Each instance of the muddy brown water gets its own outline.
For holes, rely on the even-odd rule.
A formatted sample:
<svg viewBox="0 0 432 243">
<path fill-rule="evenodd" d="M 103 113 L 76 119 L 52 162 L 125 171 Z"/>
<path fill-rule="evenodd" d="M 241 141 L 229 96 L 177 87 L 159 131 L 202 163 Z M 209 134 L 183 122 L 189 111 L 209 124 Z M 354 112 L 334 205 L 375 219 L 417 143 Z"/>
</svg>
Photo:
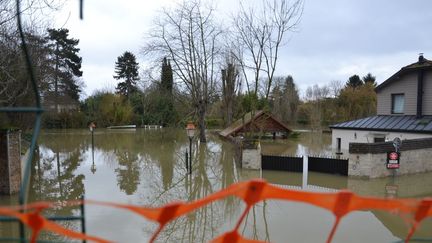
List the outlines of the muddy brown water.
<svg viewBox="0 0 432 243">
<path fill-rule="evenodd" d="M 307 179 L 300 173 L 243 170 L 235 164 L 232 146 L 211 133 L 208 134 L 208 143 L 193 142 L 193 172 L 191 177 L 186 176 L 184 157 L 189 145 L 185 130 L 179 129 L 145 130 L 116 130 L 96 129 L 93 147 L 90 133 L 86 130 L 42 131 L 36 156 L 32 168 L 32 175 L 29 195 L 30 201 L 79 199 L 82 193 L 88 199 L 137 205 L 156 206 L 179 200 L 188 201 L 204 197 L 233 183 L 254 178 L 263 178 L 272 183 L 290 188 L 331 192 L 346 188 L 361 195 L 383 197 L 427 197 L 432 195 L 432 174 L 428 173 L 401 177 L 369 180 L 353 179 L 341 176 L 308 172 Z M 249 213 L 239 232 L 249 238 L 275 242 L 324 242 L 335 218 L 329 212 L 307 204 L 283 201 L 267 201 L 256 205 Z M 157 242 L 207 242 L 222 233 L 233 228 L 244 207 L 240 200 L 230 197 L 207 206 L 172 222 L 161 232 Z M 397 242 L 407 234 L 407 220 L 394 215 L 378 211 L 359 211 L 350 214 L 344 218 L 334 238 L 334 242 Z M 146 242 L 156 228 L 155 224 L 127 211 L 90 205 L 86 207 L 87 233 L 118 242 Z M 267 140 L 262 142 L 263 153 L 298 155 L 332 155 L 330 134 L 302 132 L 298 138 L 286 140 Z M 0 223 L 0 237 L 18 236 L 18 225 L 10 223 Z M 432 238 L 432 219 L 427 219 L 416 233 L 415 238 Z M 76 215 L 80 212 L 75 207 L 47 211 L 51 215 Z M 0 196 L 1 205 L 12 205 L 17 203 L 17 196 Z M 61 236 L 45 233 L 40 239 L 59 241 L 71 241 Z M 80 231 L 80 222 L 61 222 L 65 227 Z"/>
</svg>

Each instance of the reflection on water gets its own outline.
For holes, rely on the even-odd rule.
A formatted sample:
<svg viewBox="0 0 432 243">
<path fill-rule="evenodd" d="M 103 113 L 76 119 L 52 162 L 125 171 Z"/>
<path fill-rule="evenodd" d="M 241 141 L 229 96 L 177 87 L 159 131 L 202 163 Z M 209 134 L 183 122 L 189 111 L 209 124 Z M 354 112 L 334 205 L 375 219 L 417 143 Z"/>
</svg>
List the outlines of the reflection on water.
<svg viewBox="0 0 432 243">
<path fill-rule="evenodd" d="M 41 135 L 32 170 L 30 197 L 31 201 L 51 200 L 76 200 L 83 194 L 89 199 L 150 206 L 157 206 L 178 200 L 191 201 L 215 192 L 235 182 L 261 177 L 274 184 L 301 190 L 336 191 L 343 188 L 347 188 L 359 194 L 386 197 L 422 197 L 432 195 L 432 180 L 431 174 L 372 180 L 349 179 L 345 177 L 310 172 L 306 178 L 300 173 L 242 170 L 235 165 L 231 145 L 209 134 L 208 143 L 202 144 L 197 141 L 193 144 L 193 172 L 191 176 L 186 176 L 185 161 L 185 152 L 188 148 L 188 141 L 184 130 L 177 129 L 122 131 L 113 131 L 101 129 L 94 133 L 94 147 L 89 132 L 84 130 L 46 131 Z M 267 201 L 256 205 L 249 213 L 245 222 L 241 227 L 241 232 L 247 237 L 275 242 L 286 242 L 288 238 L 293 242 L 323 242 L 326 238 L 334 219 L 330 213 L 319 208 L 299 203 L 280 201 Z M 233 228 L 244 207 L 240 200 L 230 197 L 207 206 L 171 222 L 160 235 L 159 242 L 205 242 L 225 231 Z M 89 233 L 119 242 L 145 242 L 156 229 L 156 225 L 129 212 L 98 206 L 86 206 L 86 222 Z M 406 225 L 395 216 L 380 212 L 355 212 L 345 218 L 333 242 L 390 242 L 406 235 Z M 262 146 L 264 152 L 283 154 L 331 154 L 329 134 L 302 133 L 299 138 L 292 140 L 263 141 Z M 0 226 L 0 236 L 17 234 L 16 226 L 3 223 Z M 79 214 L 78 208 L 65 208 L 48 211 L 49 214 L 64 215 Z M 432 237 L 427 229 L 431 224 L 429 220 L 418 232 L 417 236 Z M 0 201 L 2 205 L 16 204 L 16 197 L 0 197 Z M 75 230 L 80 230 L 80 222 L 66 222 L 62 225 Z M 48 234 L 43 238 L 53 240 L 63 240 L 59 236 Z"/>
<path fill-rule="evenodd" d="M 299 137 L 295 138 L 286 139 L 268 140 L 264 140 L 261 142 L 262 152 L 265 154 L 272 154 L 295 155 L 299 156 L 308 155 L 312 155 L 331 156 L 335 154 L 332 153 L 331 142 L 331 134 L 327 133 L 309 132 L 301 132 Z"/>
</svg>

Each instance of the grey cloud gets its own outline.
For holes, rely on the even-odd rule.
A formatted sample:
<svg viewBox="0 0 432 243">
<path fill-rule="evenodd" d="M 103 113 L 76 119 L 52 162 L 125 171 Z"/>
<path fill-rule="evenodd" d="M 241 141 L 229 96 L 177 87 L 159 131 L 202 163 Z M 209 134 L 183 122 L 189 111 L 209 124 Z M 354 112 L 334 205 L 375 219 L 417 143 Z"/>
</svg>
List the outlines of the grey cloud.
<svg viewBox="0 0 432 243">
<path fill-rule="evenodd" d="M 293 35 L 289 44 L 296 47 L 293 53 L 311 54 L 316 53 L 334 53 L 363 54 L 370 53 L 375 54 L 417 50 L 420 49 L 431 50 L 430 41 L 432 32 L 428 31 L 429 26 L 432 21 L 432 1 L 373 1 L 369 0 L 361 1 L 339 1 L 333 0 L 327 1 L 310 0 L 306 2 L 300 32 Z"/>
</svg>

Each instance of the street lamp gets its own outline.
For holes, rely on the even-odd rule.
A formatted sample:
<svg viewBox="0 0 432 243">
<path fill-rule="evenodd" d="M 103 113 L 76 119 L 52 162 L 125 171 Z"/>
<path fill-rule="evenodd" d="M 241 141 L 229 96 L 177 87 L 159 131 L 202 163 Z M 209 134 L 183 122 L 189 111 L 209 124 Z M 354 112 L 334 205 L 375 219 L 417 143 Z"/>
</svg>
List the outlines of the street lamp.
<svg viewBox="0 0 432 243">
<path fill-rule="evenodd" d="M 190 144 L 189 145 L 189 174 L 193 173 L 192 172 L 192 140 L 195 134 L 195 127 L 193 123 L 189 121 L 186 127 L 187 136 L 188 136 Z"/>
</svg>

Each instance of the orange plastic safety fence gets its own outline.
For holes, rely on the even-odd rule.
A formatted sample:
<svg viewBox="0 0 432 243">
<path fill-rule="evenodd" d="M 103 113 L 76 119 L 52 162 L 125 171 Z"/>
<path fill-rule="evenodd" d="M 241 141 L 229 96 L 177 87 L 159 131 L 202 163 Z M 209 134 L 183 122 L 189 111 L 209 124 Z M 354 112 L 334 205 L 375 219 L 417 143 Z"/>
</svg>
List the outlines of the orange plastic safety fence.
<svg viewBox="0 0 432 243">
<path fill-rule="evenodd" d="M 384 210 L 392 213 L 409 214 L 414 215 L 412 226 L 405 241 L 408 242 L 422 220 L 428 217 L 432 216 L 432 198 L 416 199 L 385 199 L 359 196 L 349 191 L 344 190 L 336 193 L 325 193 L 300 191 L 285 189 L 269 184 L 263 180 L 252 180 L 250 181 L 234 184 L 220 191 L 198 200 L 191 202 L 174 202 L 158 208 L 145 207 L 89 200 L 68 202 L 67 206 L 82 204 L 91 204 L 126 209 L 158 223 L 160 225 L 149 242 L 153 242 L 167 223 L 179 217 L 189 213 L 214 201 L 223 199 L 229 196 L 235 196 L 241 199 L 246 203 L 246 207 L 233 230 L 225 233 L 213 240 L 213 242 L 228 242 L 255 243 L 260 241 L 246 239 L 239 234 L 238 230 L 246 215 L 250 208 L 260 201 L 267 200 L 287 200 L 308 203 L 323 208 L 332 212 L 335 217 L 335 221 L 331 231 L 327 239 L 327 243 L 331 241 L 342 218 L 350 212 L 360 210 Z M 75 239 L 83 239 L 91 241 L 104 243 L 110 241 L 99 238 L 72 231 L 48 220 L 41 215 L 43 210 L 49 208 L 58 207 L 58 204 L 47 202 L 40 202 L 27 205 L 23 207 L 4 207 L 0 208 L 0 215 L 12 216 L 17 218 L 32 229 L 31 243 L 35 241 L 41 229 L 60 234 Z M 26 213 L 20 213 L 23 209 Z"/>
<path fill-rule="evenodd" d="M 48 220 L 44 217 L 41 214 L 44 209 L 58 207 L 58 204 L 53 203 L 49 202 L 37 202 L 19 207 L 0 207 L 0 215 L 13 217 L 18 219 L 32 230 L 32 233 L 30 241 L 32 243 L 36 242 L 36 240 L 41 230 L 45 230 L 49 231 L 72 238 L 76 239 L 93 241 L 102 243 L 106 243 L 111 242 L 98 237 L 89 236 L 82 233 L 73 231 L 63 227 L 53 222 Z M 25 213 L 21 213 L 21 211 L 25 211 Z"/>
</svg>

